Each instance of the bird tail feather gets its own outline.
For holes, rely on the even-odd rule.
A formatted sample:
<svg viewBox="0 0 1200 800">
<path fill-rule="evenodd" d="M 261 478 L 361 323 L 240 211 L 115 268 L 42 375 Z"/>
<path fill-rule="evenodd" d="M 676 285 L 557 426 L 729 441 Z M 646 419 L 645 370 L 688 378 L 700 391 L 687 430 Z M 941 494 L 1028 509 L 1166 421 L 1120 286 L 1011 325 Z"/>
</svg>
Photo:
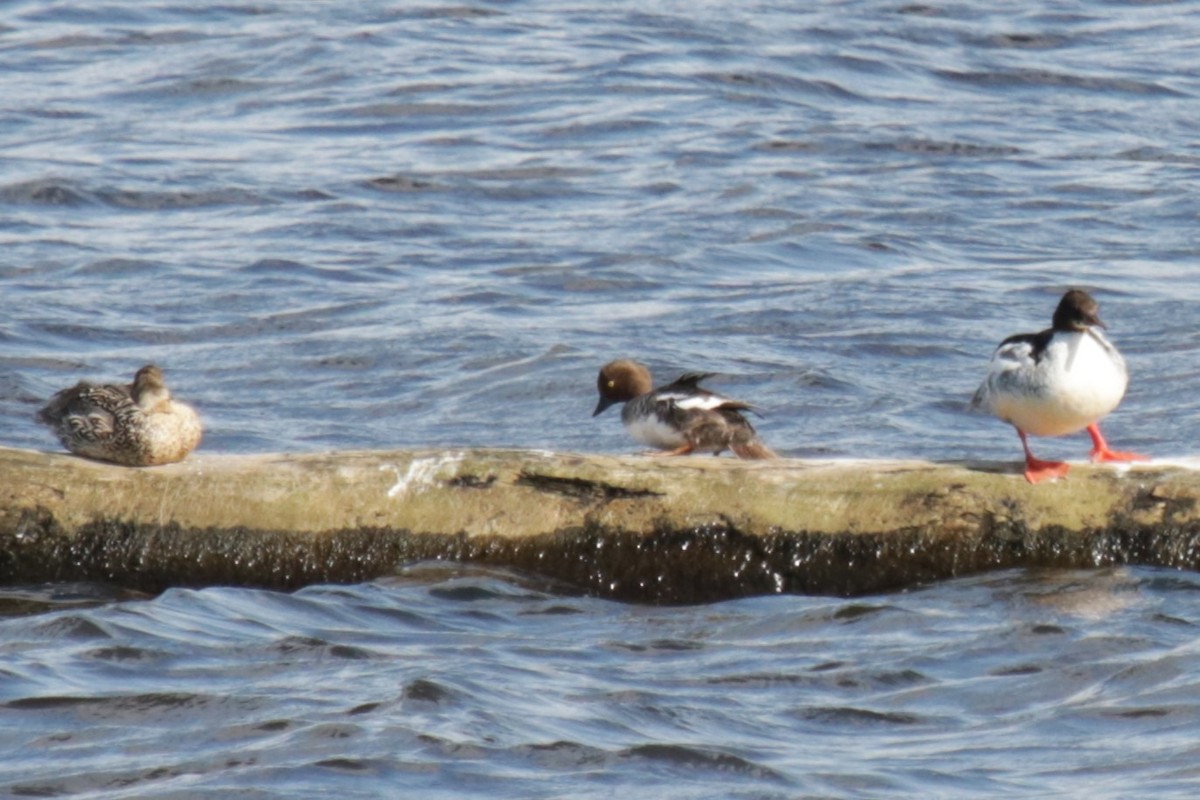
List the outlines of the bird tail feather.
<svg viewBox="0 0 1200 800">
<path fill-rule="evenodd" d="M 761 441 L 757 437 L 746 442 L 731 444 L 731 448 L 738 458 L 751 460 L 758 460 L 775 459 L 779 456 Z"/>
</svg>

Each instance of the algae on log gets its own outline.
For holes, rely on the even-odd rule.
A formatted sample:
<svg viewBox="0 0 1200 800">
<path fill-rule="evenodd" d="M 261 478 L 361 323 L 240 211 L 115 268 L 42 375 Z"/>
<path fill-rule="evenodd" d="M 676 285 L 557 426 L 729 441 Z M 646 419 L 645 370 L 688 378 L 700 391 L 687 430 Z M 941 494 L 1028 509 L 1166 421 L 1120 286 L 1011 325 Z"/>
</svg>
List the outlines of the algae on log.
<svg viewBox="0 0 1200 800">
<path fill-rule="evenodd" d="M 862 594 L 989 569 L 1022 566 L 1088 566 L 1133 563 L 1195 569 L 1200 563 L 1200 472 L 1155 463 L 1123 470 L 1077 465 L 1065 481 L 1031 487 L 1012 464 L 972 464 L 905 461 L 810 462 L 791 460 L 748 462 L 707 457 L 651 458 L 492 450 L 372 452 L 247 456 L 197 455 L 180 464 L 140 469 L 104 465 L 70 456 L 0 448 L 0 584 L 90 580 L 155 591 L 171 586 L 240 585 L 289 589 L 312 583 L 361 581 L 390 573 L 403 564 L 431 558 L 475 562 L 534 572 L 595 595 L 645 602 L 701 602 L 766 593 Z"/>
</svg>

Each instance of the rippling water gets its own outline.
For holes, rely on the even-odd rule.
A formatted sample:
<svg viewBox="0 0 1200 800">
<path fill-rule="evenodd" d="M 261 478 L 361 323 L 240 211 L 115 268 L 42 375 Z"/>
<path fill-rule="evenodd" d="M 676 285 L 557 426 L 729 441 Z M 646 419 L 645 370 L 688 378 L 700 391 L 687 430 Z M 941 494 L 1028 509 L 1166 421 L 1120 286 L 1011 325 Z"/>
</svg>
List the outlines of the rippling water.
<svg viewBox="0 0 1200 800">
<path fill-rule="evenodd" d="M 207 417 L 209 450 L 247 451 L 455 444 L 628 451 L 616 418 L 589 419 L 596 367 L 619 354 L 646 359 L 664 379 L 686 368 L 724 372 L 722 387 L 766 407 L 763 436 L 787 454 L 1016 457 L 1016 438 L 997 423 L 961 413 L 995 343 L 1009 333 L 1043 328 L 1064 285 L 1094 286 L 1136 378 L 1125 404 L 1108 425 L 1116 441 L 1154 453 L 1186 451 L 1200 432 L 1194 413 L 1179 419 L 1200 378 L 1185 355 L 1195 351 L 1198 149 L 1193 136 L 1200 82 L 1192 55 L 1200 22 L 1182 6 L 1057 4 L 1024 15 L 976 4 L 838 3 L 807 11 L 768 4 L 502 3 L 418 6 L 366 2 L 343 5 L 14 4 L 1 31 L 0 266 L 8 311 L 0 326 L 0 413 L 8 445 L 54 446 L 29 420 L 41 399 L 81 377 L 120 378 L 152 359 Z M 1079 455 L 1086 442 L 1046 443 L 1046 452 Z"/>
<path fill-rule="evenodd" d="M 152 360 L 206 417 L 208 450 L 242 452 L 447 444 L 629 452 L 615 416 L 591 420 L 595 369 L 613 356 L 641 357 L 664 379 L 687 368 L 722 372 L 718 387 L 764 406 L 763 438 L 785 454 L 1018 458 L 1018 441 L 1001 423 L 962 412 L 994 344 L 1009 333 L 1043 328 L 1064 286 L 1091 287 L 1135 377 L 1124 405 L 1105 426 L 1113 445 L 1162 456 L 1193 452 L 1200 435 L 1196 272 L 1200 18 L 1189 4 L 1044 3 L 1030 9 L 975 2 L 711 3 L 545 3 L 8 3 L 0 28 L 0 422 L 4 445 L 54 448 L 31 414 L 50 393 L 81 378 L 122 378 Z M 406 787 L 428 796 L 608 796 L 614 789 L 659 797 L 1066 795 L 1190 794 L 1196 740 L 1193 577 L 1138 571 L 1091 575 L 1006 574 L 856 602 L 781 597 L 698 608 L 649 609 L 571 598 L 513 576 L 416 572 L 393 582 L 282 595 L 217 589 L 132 600 L 103 587 L 25 587 L 5 594 L 0 718 L 5 792 L 105 797 L 381 795 Z M 1044 457 L 1083 456 L 1086 438 L 1038 443 Z"/>
<path fill-rule="evenodd" d="M 90 597 L 86 586 L 9 593 L 2 601 L 28 612 L 40 605 L 63 609 L 0 621 L 4 679 L 0 687 L 0 785 L 11 796 L 169 797 L 230 796 L 611 797 L 613 792 L 661 798 L 922 797 L 1004 796 L 1185 797 L 1194 794 L 1200 720 L 1200 657 L 1194 620 L 1200 612 L 1200 577 L 1152 571 L 1006 573 L 958 581 L 897 595 L 855 601 L 778 596 L 689 608 L 648 608 L 555 594 L 514 576 L 425 567 L 374 585 L 308 588 L 291 595 L 248 590 L 169 591 L 154 601 Z"/>
</svg>

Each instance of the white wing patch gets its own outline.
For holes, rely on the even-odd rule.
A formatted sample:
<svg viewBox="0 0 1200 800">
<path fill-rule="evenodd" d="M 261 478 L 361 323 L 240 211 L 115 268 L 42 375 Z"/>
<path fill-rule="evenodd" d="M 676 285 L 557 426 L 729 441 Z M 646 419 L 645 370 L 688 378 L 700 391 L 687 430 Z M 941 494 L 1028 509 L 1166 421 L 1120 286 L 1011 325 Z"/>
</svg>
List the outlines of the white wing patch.
<svg viewBox="0 0 1200 800">
<path fill-rule="evenodd" d="M 669 394 L 659 396 L 660 401 L 667 400 L 673 400 L 678 408 L 686 410 L 698 409 L 709 410 L 718 408 L 728 402 L 727 398 L 716 395 L 679 395 Z"/>
<path fill-rule="evenodd" d="M 1032 357 L 1032 344 L 1026 341 L 1017 341 L 998 347 L 989 363 L 987 375 L 972 399 L 971 407 L 982 409 L 997 415 L 997 405 L 1005 395 L 1015 393 L 1028 393 L 1033 392 L 1029 384 L 1035 380 L 1038 373 L 1037 364 Z"/>
<path fill-rule="evenodd" d="M 999 347 L 993 356 L 988 372 L 997 372 L 1026 367 L 1032 367 L 1035 363 L 1032 354 L 1032 346 L 1030 342 L 1023 341 L 1012 343 Z"/>
</svg>

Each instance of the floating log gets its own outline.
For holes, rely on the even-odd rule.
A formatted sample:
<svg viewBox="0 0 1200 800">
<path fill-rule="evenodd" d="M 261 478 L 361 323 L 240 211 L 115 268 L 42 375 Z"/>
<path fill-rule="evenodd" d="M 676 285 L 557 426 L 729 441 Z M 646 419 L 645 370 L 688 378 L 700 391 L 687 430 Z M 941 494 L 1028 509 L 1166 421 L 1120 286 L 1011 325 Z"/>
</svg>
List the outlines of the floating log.
<svg viewBox="0 0 1200 800">
<path fill-rule="evenodd" d="M 173 586 L 237 585 L 289 589 L 320 582 L 359 582 L 392 573 L 405 564 L 434 559 L 479 563 L 535 573 L 586 593 L 637 602 L 692 603 L 779 592 L 848 595 L 876 592 L 993 569 L 1138 564 L 1194 569 L 1200 564 L 1200 473 L 1185 465 L 1075 466 L 1066 481 L 1032 486 L 1024 481 L 1016 463 L 934 463 L 918 461 L 740 461 L 707 457 L 657 458 L 486 449 L 274 455 L 194 455 L 182 463 L 152 468 L 115 467 L 71 456 L 0 448 L 0 584 L 95 580 L 153 592 Z"/>
</svg>

